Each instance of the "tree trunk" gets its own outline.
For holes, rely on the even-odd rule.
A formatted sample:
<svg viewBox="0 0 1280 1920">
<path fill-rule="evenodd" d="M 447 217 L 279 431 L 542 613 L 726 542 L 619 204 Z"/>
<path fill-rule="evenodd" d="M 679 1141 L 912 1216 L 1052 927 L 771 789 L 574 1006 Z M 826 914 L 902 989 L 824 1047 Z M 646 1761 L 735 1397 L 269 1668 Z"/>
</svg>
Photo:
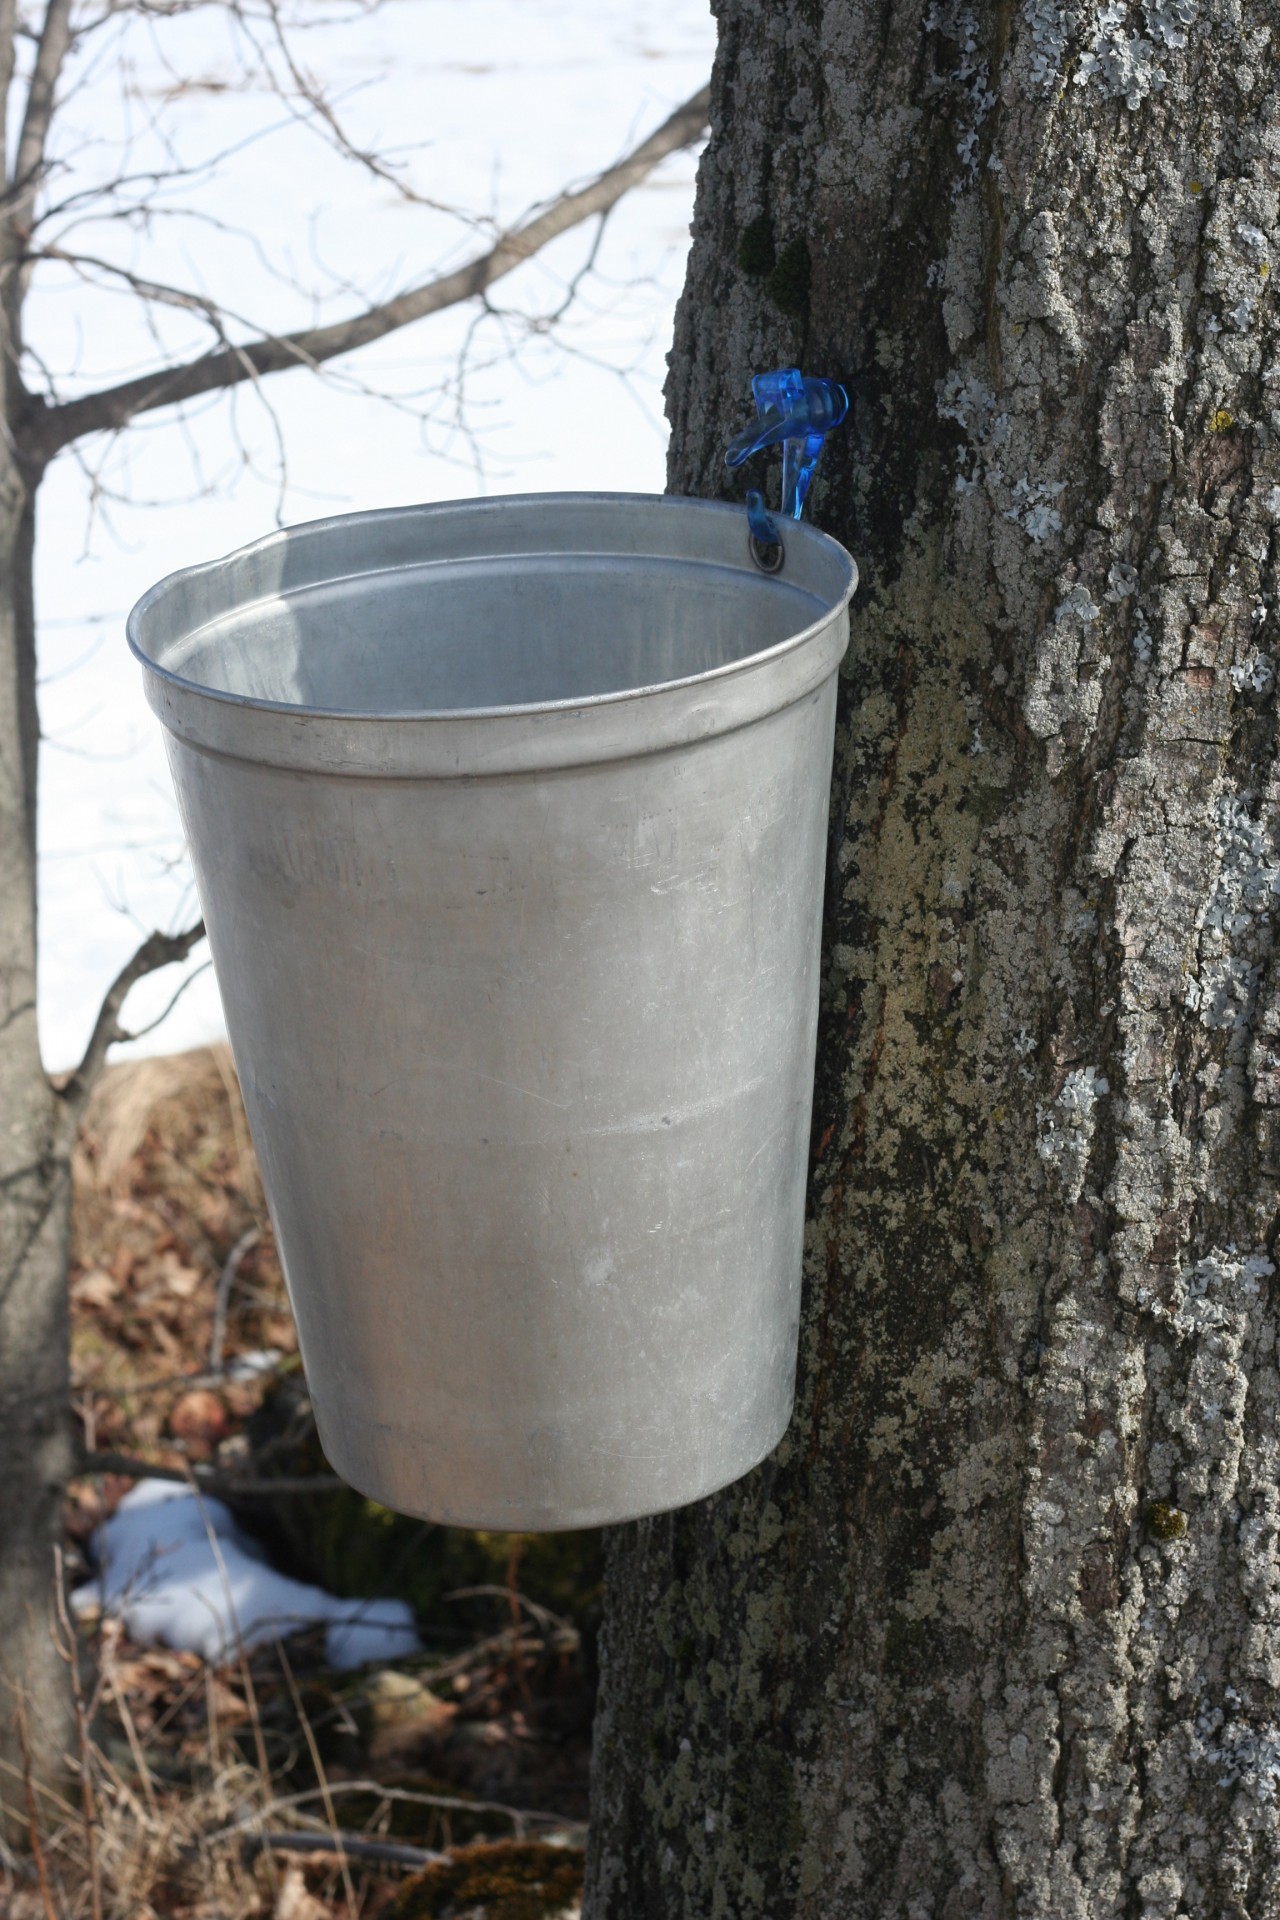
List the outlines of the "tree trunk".
<svg viewBox="0 0 1280 1920">
<path fill-rule="evenodd" d="M 674 489 L 721 493 L 723 445 L 746 416 L 750 373 L 791 361 L 849 382 L 851 426 L 827 444 L 812 516 L 851 547 L 863 569 L 838 731 L 804 1320 L 796 1418 L 772 1460 L 716 1500 L 619 1531 L 611 1545 L 588 1901 L 591 1920 L 921 1920 L 1280 1915 L 1280 1383 L 1274 1253 L 1280 1149 L 1280 981 L 1273 952 L 1280 874 L 1275 686 L 1280 369 L 1273 262 L 1280 263 L 1280 9 L 1275 0 L 1136 0 L 1128 7 L 996 0 L 723 0 L 712 117 L 670 382 Z"/>
<path fill-rule="evenodd" d="M 68 1676 L 52 1640 L 53 1549 L 71 1457 L 68 1403 L 68 1308 L 66 1283 L 70 1189 L 70 1127 L 42 1069 L 36 1022 L 35 788 L 37 736 L 32 585 L 33 485 L 14 461 L 0 456 L 0 1837 L 27 1833 L 23 1772 L 30 1776 L 42 1825 L 57 1817 L 46 1791 L 60 1776 L 70 1749 Z"/>
</svg>

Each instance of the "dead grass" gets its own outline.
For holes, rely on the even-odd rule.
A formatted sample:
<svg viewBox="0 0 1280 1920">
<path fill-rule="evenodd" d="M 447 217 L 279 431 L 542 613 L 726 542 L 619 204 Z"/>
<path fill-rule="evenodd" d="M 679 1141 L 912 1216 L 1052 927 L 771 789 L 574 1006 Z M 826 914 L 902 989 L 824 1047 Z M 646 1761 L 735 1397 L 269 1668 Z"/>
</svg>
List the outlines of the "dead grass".
<svg viewBox="0 0 1280 1920">
<path fill-rule="evenodd" d="M 548 1813 L 488 1802 L 428 1776 L 360 1777 L 324 1760 L 324 1729 L 359 1718 L 370 1697 L 386 1692 L 387 1672 L 344 1681 L 313 1674 L 300 1686 L 281 1647 L 216 1672 L 192 1655 L 131 1648 L 109 1622 L 99 1635 L 83 1748 L 67 1762 L 73 1791 L 32 1793 L 27 1855 L 0 1854 L 0 1914 L 7 1920 L 358 1920 L 377 1920 L 394 1901 L 406 1920 L 465 1913 L 477 1920 L 541 1920 L 574 1912 L 581 1881 L 583 1827 Z M 548 1651 L 535 1643 L 524 1650 L 535 1669 Z M 424 1680 L 413 1680 L 420 1702 L 437 1702 Z"/>
<path fill-rule="evenodd" d="M 176 1467 L 187 1461 L 234 1464 L 243 1456 L 243 1425 L 260 1404 L 269 1379 L 235 1379 L 234 1361 L 247 1351 L 273 1350 L 285 1366 L 296 1360 L 296 1337 L 229 1050 L 218 1047 L 108 1069 L 90 1103 L 73 1160 L 74 1198 L 71 1272 L 73 1401 L 87 1452 L 116 1451 Z M 232 1262 L 221 1370 L 210 1378 L 219 1284 Z M 83 1531 L 101 1517 L 101 1504 L 91 1490 L 82 1490 Z M 122 1487 L 107 1484 L 108 1509 Z"/>
</svg>

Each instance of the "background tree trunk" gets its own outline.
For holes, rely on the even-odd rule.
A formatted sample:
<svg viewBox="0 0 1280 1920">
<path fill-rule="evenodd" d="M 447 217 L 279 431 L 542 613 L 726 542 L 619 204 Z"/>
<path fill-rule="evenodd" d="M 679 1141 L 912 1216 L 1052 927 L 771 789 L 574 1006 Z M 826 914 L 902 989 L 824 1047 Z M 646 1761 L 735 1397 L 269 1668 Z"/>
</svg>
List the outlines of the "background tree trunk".
<svg viewBox="0 0 1280 1920">
<path fill-rule="evenodd" d="M 36 491 L 43 467 L 23 447 L 31 408 L 21 376 L 23 257 L 57 72 L 65 50 L 70 0 L 49 0 L 20 125 L 10 111 L 18 22 L 14 0 L 0 0 L 0 468 L 0 1840 L 27 1839 L 31 1812 L 45 1825 L 53 1808 L 46 1794 L 63 1784 L 70 1752 L 71 1704 L 68 1680 L 53 1638 L 54 1552 L 73 1451 L 68 1385 L 69 1307 L 66 1279 L 69 1236 L 71 1126 L 43 1070 L 37 1025 L 36 795 L 39 738 L 33 582 Z"/>
<path fill-rule="evenodd" d="M 1280 8 L 1271 0 L 1135 0 L 1129 8 L 995 0 L 723 0 L 712 119 L 670 381 L 675 490 L 722 493 L 722 446 L 747 415 L 750 373 L 792 360 L 850 383 L 852 424 L 827 446 L 812 517 L 846 541 L 863 566 L 837 746 L 807 1285 L 797 1416 L 777 1455 L 725 1496 L 618 1532 L 611 1547 L 588 1909 L 594 1920 L 738 1920 L 1280 1915 L 1280 1392 L 1275 1261 L 1280 1029 L 1275 683 L 1280 376 L 1273 266 L 1280 263 Z"/>
<path fill-rule="evenodd" d="M 60 1532 L 61 1502 L 71 1464 L 68 1352 L 67 1250 L 69 1225 L 71 1128 L 41 1066 L 36 1019 L 35 783 L 37 740 L 32 583 L 33 497 L 30 480 L 13 460 L 0 458 L 0 1250 L 0 1696 L 0 1835 L 25 1834 L 24 1770 L 38 1789 L 58 1780 L 69 1752 L 70 1704 L 65 1672 L 51 1633 L 54 1574 L 53 1544 Z M 19 1700 L 25 1704 L 25 1745 L 18 1712 Z M 52 1807 L 37 1800 L 43 1823 Z"/>
</svg>

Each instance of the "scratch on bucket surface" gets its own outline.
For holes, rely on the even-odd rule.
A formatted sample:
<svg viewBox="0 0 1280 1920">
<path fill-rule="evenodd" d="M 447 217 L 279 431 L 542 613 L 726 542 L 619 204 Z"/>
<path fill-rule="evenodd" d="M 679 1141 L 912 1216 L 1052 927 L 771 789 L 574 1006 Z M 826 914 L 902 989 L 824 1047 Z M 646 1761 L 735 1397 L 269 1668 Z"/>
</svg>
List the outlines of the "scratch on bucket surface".
<svg viewBox="0 0 1280 1920">
<path fill-rule="evenodd" d="M 570 1110 L 572 1103 L 558 1100 L 498 1076 L 487 1073 L 464 1062 L 450 1062 L 435 1060 L 424 1060 L 419 1064 L 429 1070 L 446 1073 L 463 1073 L 471 1075 L 478 1080 L 507 1089 L 539 1103 L 564 1111 Z"/>
<path fill-rule="evenodd" d="M 670 1107 L 662 1114 L 631 1117 L 624 1121 L 604 1124 L 583 1129 L 583 1137 L 592 1138 L 651 1133 L 705 1118 L 723 1114 L 729 1106 L 729 1100 L 723 1097 Z M 768 1084 L 766 1077 L 758 1076 L 734 1090 L 734 1097 L 744 1097 L 755 1093 Z"/>
</svg>

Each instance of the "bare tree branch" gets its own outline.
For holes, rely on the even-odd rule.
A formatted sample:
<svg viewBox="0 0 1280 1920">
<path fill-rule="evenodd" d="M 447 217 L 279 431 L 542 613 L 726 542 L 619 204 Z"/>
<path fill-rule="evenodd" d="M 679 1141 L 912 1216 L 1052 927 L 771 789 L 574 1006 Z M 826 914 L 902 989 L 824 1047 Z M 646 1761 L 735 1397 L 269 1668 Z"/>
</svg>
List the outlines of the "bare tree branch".
<svg viewBox="0 0 1280 1920">
<path fill-rule="evenodd" d="M 179 934 L 171 935 L 155 932 L 146 939 L 119 973 L 105 996 L 84 1054 L 78 1066 L 58 1092 L 69 1111 L 77 1113 L 83 1108 L 104 1065 L 111 1045 L 135 1037 L 120 1025 L 119 1015 L 128 994 L 137 982 L 151 973 L 183 960 L 205 935 L 204 923 L 200 921 Z"/>
<path fill-rule="evenodd" d="M 70 26 L 71 0 L 48 0 L 27 98 L 14 169 L 15 182 L 33 199 L 43 164 L 49 127 L 53 113 L 56 85 L 71 38 Z"/>
<path fill-rule="evenodd" d="M 563 194 L 471 262 L 343 321 L 212 351 L 184 365 L 161 369 L 94 394 L 42 409 L 32 416 L 26 451 L 43 462 L 82 434 L 119 429 L 135 416 L 248 380 L 299 366 L 314 367 L 364 346 L 430 314 L 476 297 L 561 235 L 593 216 L 606 212 L 668 156 L 694 142 L 707 126 L 709 89 L 703 88 L 629 155 L 580 191 Z"/>
</svg>

